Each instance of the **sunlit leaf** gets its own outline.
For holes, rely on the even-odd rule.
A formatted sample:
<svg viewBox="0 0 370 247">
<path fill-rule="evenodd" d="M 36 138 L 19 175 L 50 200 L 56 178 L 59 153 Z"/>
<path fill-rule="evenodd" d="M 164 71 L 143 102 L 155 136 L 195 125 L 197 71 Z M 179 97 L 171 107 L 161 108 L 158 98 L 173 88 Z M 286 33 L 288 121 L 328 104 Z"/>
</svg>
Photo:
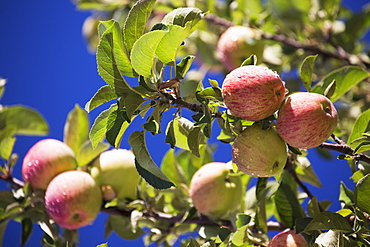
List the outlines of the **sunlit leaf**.
<svg viewBox="0 0 370 247">
<path fill-rule="evenodd" d="M 370 185 L 370 174 L 367 174 L 357 182 L 354 192 L 355 204 L 362 210 L 369 214 L 370 212 L 370 199 L 369 195 Z"/>
<path fill-rule="evenodd" d="M 170 24 L 177 25 L 183 27 L 184 27 L 189 24 L 191 32 L 192 31 L 194 31 L 197 24 L 205 15 L 206 14 L 199 9 L 190 7 L 187 7 L 183 8 L 178 8 L 174 10 L 169 13 L 163 18 L 162 23 L 167 25 Z"/>
<path fill-rule="evenodd" d="M 95 148 L 94 149 L 90 140 L 87 140 L 81 145 L 77 153 L 76 152 L 76 157 L 78 165 L 79 166 L 83 166 L 87 165 L 92 161 L 102 152 L 108 149 L 109 147 L 109 145 L 105 143 L 99 142 Z"/>
<path fill-rule="evenodd" d="M 303 84 L 307 90 L 307 91 L 311 91 L 312 80 L 312 76 L 314 64 L 316 59 L 318 55 L 310 55 L 305 58 L 300 67 L 300 77 L 303 83 Z"/>
<path fill-rule="evenodd" d="M 195 58 L 195 56 L 189 55 L 185 57 L 176 65 L 176 78 L 182 79 L 188 71 L 190 68 L 192 63 Z"/>
<path fill-rule="evenodd" d="M 120 78 L 120 74 L 133 77 L 137 76 L 131 65 L 129 57 L 124 46 L 124 43 L 122 31 L 117 21 L 113 20 L 108 21 L 102 21 L 98 26 L 104 26 L 105 30 L 101 37 L 97 50 L 97 56 L 98 68 L 99 72 L 102 77 L 111 87 L 111 88 L 115 88 L 116 93 L 120 94 L 121 91 L 120 86 L 124 87 L 128 85 L 125 85 L 119 85 L 120 80 L 122 84 L 126 82 Z"/>
<path fill-rule="evenodd" d="M 337 100 L 344 94 L 349 91 L 353 87 L 357 85 L 357 84 L 370 76 L 370 73 L 360 67 L 356 66 L 346 66 L 339 69 L 333 71 L 324 77 L 312 90 L 312 92 L 323 94 L 328 86 L 335 80 L 336 82 L 336 88 L 335 92 L 331 98 L 330 98 L 333 102 Z"/>
<path fill-rule="evenodd" d="M 162 30 L 156 30 L 147 33 L 142 36 L 135 42 L 131 53 L 131 57 L 132 65 L 134 69 L 138 74 L 143 76 L 147 78 L 152 78 L 152 71 L 155 54 L 157 47 L 159 43 L 163 37 L 167 32 Z"/>
<path fill-rule="evenodd" d="M 353 126 L 352 131 L 349 137 L 347 142 L 349 146 L 355 148 L 355 143 L 351 143 L 355 140 L 363 136 L 361 135 L 365 132 L 370 121 L 370 109 L 369 109 L 365 111 L 364 111 L 356 120 Z"/>
<path fill-rule="evenodd" d="M 128 140 L 133 152 L 135 156 L 135 163 L 138 171 L 141 176 L 151 185 L 155 188 L 160 189 L 165 189 L 169 188 L 174 185 L 163 173 L 159 167 L 155 163 L 151 157 L 147 149 L 145 138 L 145 131 L 136 131 L 131 134 Z"/>
<path fill-rule="evenodd" d="M 98 143 L 104 140 L 107 131 L 107 127 L 108 119 L 111 113 L 117 110 L 118 108 L 117 104 L 112 104 L 109 109 L 102 111 L 96 118 L 90 130 L 89 135 L 90 140 L 92 144 L 93 149 L 97 148 Z"/>
<path fill-rule="evenodd" d="M 80 148 L 82 144 L 88 137 L 89 130 L 90 126 L 89 119 L 87 112 L 78 105 L 76 104 L 73 110 L 69 111 L 64 127 L 64 135 L 63 140 L 76 154 Z"/>
<path fill-rule="evenodd" d="M 112 215 L 111 213 L 107 219 L 105 226 L 106 230 L 105 237 L 106 238 L 109 236 L 111 231 L 115 232 L 117 235 L 123 239 L 128 240 L 132 240 L 140 238 L 143 233 L 143 231 L 139 228 L 133 228 L 132 224 L 129 217 L 127 217 L 120 215 Z"/>
<path fill-rule="evenodd" d="M 125 22 L 123 31 L 124 41 L 128 51 L 131 51 L 133 47 L 136 40 L 140 38 L 144 32 L 147 21 L 152 11 L 152 9 L 156 1 L 154 0 L 138 0 L 130 10 L 126 19 Z"/>
<path fill-rule="evenodd" d="M 343 182 L 341 182 L 340 187 L 340 191 L 339 200 L 347 205 L 353 205 L 355 201 L 354 193 L 349 189 L 346 186 Z"/>
<path fill-rule="evenodd" d="M 102 87 L 101 87 L 90 100 L 90 101 L 86 103 L 85 108 L 86 111 L 89 112 L 101 105 L 114 99 L 118 98 L 117 94 L 107 85 L 106 85 Z"/>
<path fill-rule="evenodd" d="M 340 215 L 339 214 L 328 211 L 324 211 L 324 212 L 319 213 L 316 217 L 312 219 L 308 225 L 306 226 L 305 231 L 320 230 L 332 230 L 349 232 L 352 231 L 352 227 L 351 227 L 346 219 Z"/>
<path fill-rule="evenodd" d="M 4 93 L 5 89 L 5 87 L 7 80 L 0 77 L 0 99 L 1 99 Z"/>
<path fill-rule="evenodd" d="M 181 167 L 177 163 L 177 162 L 174 149 L 170 149 L 165 155 L 162 160 L 161 167 L 162 170 L 165 175 L 177 186 L 181 183 L 186 184 L 186 180 L 185 177 L 184 172 Z"/>
<path fill-rule="evenodd" d="M 117 109 L 109 113 L 107 122 L 106 131 L 106 136 L 105 134 L 106 139 L 113 147 L 118 148 L 120 145 L 123 135 L 130 124 L 124 116 L 126 114 L 123 110 Z M 134 119 L 137 116 L 133 116 Z"/>
</svg>

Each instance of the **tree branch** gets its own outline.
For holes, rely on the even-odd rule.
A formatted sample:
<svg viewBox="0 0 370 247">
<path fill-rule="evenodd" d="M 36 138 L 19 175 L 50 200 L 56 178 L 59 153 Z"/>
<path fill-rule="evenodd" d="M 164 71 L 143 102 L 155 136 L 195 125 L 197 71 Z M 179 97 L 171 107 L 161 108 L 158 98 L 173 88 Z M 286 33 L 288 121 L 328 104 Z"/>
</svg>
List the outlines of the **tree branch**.
<svg viewBox="0 0 370 247">
<path fill-rule="evenodd" d="M 354 160 L 358 161 L 362 161 L 367 163 L 370 164 L 370 158 L 369 156 L 362 153 L 355 153 L 354 149 L 352 148 L 347 144 L 343 141 L 341 140 L 333 134 L 332 137 L 337 144 L 327 143 L 323 143 L 319 146 L 320 148 L 330 150 L 339 152 L 345 154 L 350 155 Z"/>
</svg>

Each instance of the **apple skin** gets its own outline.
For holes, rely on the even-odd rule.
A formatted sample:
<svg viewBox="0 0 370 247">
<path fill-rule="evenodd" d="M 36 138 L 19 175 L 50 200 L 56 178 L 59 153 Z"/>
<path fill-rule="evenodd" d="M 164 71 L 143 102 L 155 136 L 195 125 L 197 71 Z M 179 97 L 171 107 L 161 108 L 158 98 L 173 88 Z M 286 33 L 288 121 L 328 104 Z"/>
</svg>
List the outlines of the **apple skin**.
<svg viewBox="0 0 370 247">
<path fill-rule="evenodd" d="M 296 234 L 296 230 L 291 230 L 287 230 L 279 233 L 274 236 L 269 243 L 268 247 L 308 247 L 308 244 L 304 238 L 301 234 Z"/>
<path fill-rule="evenodd" d="M 57 175 L 64 171 L 76 169 L 77 163 L 73 150 L 68 146 L 64 143 L 58 140 L 54 139 L 44 139 L 39 141 L 30 148 L 24 158 L 22 166 L 22 177 L 25 182 L 29 182 L 33 190 L 40 189 L 45 190 L 50 181 Z"/>
<path fill-rule="evenodd" d="M 227 213 L 235 210 L 238 208 L 243 195 L 243 189 L 240 176 L 236 175 L 237 174 L 230 175 L 230 168 L 227 163 L 217 162 L 212 162 L 206 164 L 199 168 L 193 176 L 190 183 L 189 190 L 189 195 L 193 202 L 195 208 L 201 213 L 208 216 L 219 218 L 225 217 Z"/>
<path fill-rule="evenodd" d="M 320 94 L 305 92 L 299 92 L 289 95 L 283 103 L 279 111 L 277 119 L 277 130 L 282 139 L 290 145 L 297 148 L 307 149 L 316 147 L 328 139 L 335 129 L 338 122 L 338 116 L 334 105 L 328 98 Z"/>
<path fill-rule="evenodd" d="M 111 186 L 115 194 L 118 199 L 129 199 L 133 200 L 137 199 L 137 186 L 140 180 L 140 176 L 136 169 L 134 159 L 135 161 L 135 157 L 132 151 L 124 149 L 113 149 L 101 153 L 99 157 L 93 162 L 90 173 L 100 186 Z"/>
<path fill-rule="evenodd" d="M 93 178 L 87 172 L 76 170 L 64 172 L 56 176 L 49 184 L 45 193 L 44 201 L 47 214 L 60 226 L 67 229 L 77 229 L 92 224 L 99 212 L 102 204 L 102 194 L 99 186 Z"/>
<path fill-rule="evenodd" d="M 249 27 L 243 26 L 232 26 L 222 33 L 217 43 L 217 56 L 229 72 L 241 65 L 243 61 L 252 55 L 256 55 L 258 60 L 262 61 L 264 48 L 264 42 L 261 38 L 257 30 Z"/>
<path fill-rule="evenodd" d="M 284 99 L 286 93 L 285 82 L 283 82 L 277 73 L 265 67 L 259 66 L 250 65 L 246 66 L 240 67 L 230 72 L 224 79 L 222 87 L 222 94 L 225 104 L 232 114 L 245 120 L 254 121 L 259 121 L 271 115 L 279 109 Z"/>
<path fill-rule="evenodd" d="M 257 177 L 269 177 L 274 176 L 281 172 L 285 165 L 287 160 L 287 147 L 284 141 L 280 138 L 275 129 L 271 126 L 268 130 L 263 130 L 261 125 L 255 124 L 245 129 L 237 136 L 232 145 L 232 160 L 242 172 Z"/>
</svg>

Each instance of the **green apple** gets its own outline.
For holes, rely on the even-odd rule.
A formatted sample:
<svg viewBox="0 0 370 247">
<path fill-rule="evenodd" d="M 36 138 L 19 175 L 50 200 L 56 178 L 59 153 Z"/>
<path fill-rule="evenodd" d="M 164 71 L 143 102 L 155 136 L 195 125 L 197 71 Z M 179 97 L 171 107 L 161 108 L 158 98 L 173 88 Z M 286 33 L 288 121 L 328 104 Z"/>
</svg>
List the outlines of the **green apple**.
<svg viewBox="0 0 370 247">
<path fill-rule="evenodd" d="M 129 199 L 133 200 L 137 199 L 137 186 L 140 180 L 140 176 L 136 169 L 135 164 L 135 157 L 132 151 L 124 149 L 113 149 L 101 153 L 99 157 L 93 162 L 91 169 L 91 175 L 97 182 L 101 186 L 109 186 L 113 189 L 114 193 L 118 199 Z"/>
<path fill-rule="evenodd" d="M 201 213 L 208 216 L 219 218 L 225 217 L 227 213 L 238 209 L 241 200 L 243 195 L 241 177 L 236 174 L 232 174 L 229 166 L 227 163 L 217 162 L 211 162 L 213 163 L 208 163 L 199 168 L 192 178 L 189 187 L 189 194 L 196 209 Z"/>
<path fill-rule="evenodd" d="M 297 92 L 299 93 L 294 93 L 288 96 L 282 105 L 279 111 L 277 121 L 277 130 L 282 139 L 291 146 L 298 148 L 307 149 L 316 147 L 328 139 L 337 126 L 338 118 L 337 112 L 332 102 L 326 97 L 320 94 L 307 92 Z"/>
<path fill-rule="evenodd" d="M 287 159 L 287 148 L 286 143 L 282 140 L 273 127 L 264 130 L 260 124 L 255 124 L 245 128 L 236 138 L 232 146 L 232 159 L 239 169 L 241 171 L 247 174 L 257 177 L 270 177 L 279 174 L 285 166 Z"/>
<path fill-rule="evenodd" d="M 87 172 L 76 170 L 64 172 L 56 176 L 49 184 L 45 193 L 44 201 L 47 214 L 60 226 L 67 229 L 77 229 L 93 223 L 99 212 L 102 204 L 102 194 L 99 186 L 93 178 Z"/>
<path fill-rule="evenodd" d="M 252 55 L 256 55 L 259 62 L 263 60 L 264 42 L 259 34 L 258 30 L 249 27 L 243 26 L 232 26 L 225 31 L 220 37 L 217 43 L 217 55 L 220 60 L 227 70 L 230 71 L 240 66 L 244 60 Z"/>
<path fill-rule="evenodd" d="M 275 235 L 271 240 L 269 243 L 268 247 L 308 247 L 308 244 L 305 239 L 301 234 L 296 234 L 296 230 L 289 230 L 289 229 Z"/>
<path fill-rule="evenodd" d="M 232 114 L 245 120 L 258 121 L 270 116 L 279 109 L 284 99 L 286 92 L 285 84 L 281 79 L 277 73 L 265 67 L 250 65 L 246 66 L 240 67 L 230 72 L 225 78 L 222 85 L 222 94 L 225 104 L 231 113 Z"/>
<path fill-rule="evenodd" d="M 71 148 L 64 143 L 58 140 L 54 139 L 44 139 L 39 141 L 30 148 L 24 158 L 22 166 L 22 177 L 25 182 L 29 182 L 33 190 L 40 189 L 45 190 L 50 181 L 57 175 L 64 171 L 76 169 L 77 163 L 74 153 Z"/>
</svg>

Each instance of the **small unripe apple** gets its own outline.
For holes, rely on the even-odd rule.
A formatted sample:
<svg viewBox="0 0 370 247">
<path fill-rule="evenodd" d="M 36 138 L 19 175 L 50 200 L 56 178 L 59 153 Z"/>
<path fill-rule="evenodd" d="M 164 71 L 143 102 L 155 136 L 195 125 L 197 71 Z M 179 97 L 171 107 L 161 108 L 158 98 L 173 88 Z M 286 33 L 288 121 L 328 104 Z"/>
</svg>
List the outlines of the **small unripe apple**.
<svg viewBox="0 0 370 247">
<path fill-rule="evenodd" d="M 22 177 L 25 182 L 29 182 L 31 186 L 34 190 L 39 189 L 45 190 L 50 181 L 57 175 L 62 172 L 75 169 L 77 166 L 77 162 L 74 153 L 71 148 L 64 143 L 58 140 L 54 139 L 44 139 L 39 141 L 30 148 L 24 158 L 22 166 Z"/>
<path fill-rule="evenodd" d="M 195 208 L 201 213 L 205 215 L 220 218 L 226 216 L 228 212 L 234 211 L 238 208 L 243 195 L 241 179 L 239 175 L 231 174 L 230 168 L 227 163 L 217 162 L 212 162 L 206 164 L 199 168 L 192 178 L 190 183 L 189 192 L 190 197 L 192 200 Z"/>
<path fill-rule="evenodd" d="M 217 44 L 217 55 L 220 60 L 229 72 L 230 71 L 240 66 L 244 60 L 253 55 L 257 56 L 258 61 L 262 61 L 264 48 L 264 43 L 261 39 L 260 35 L 257 30 L 249 27 L 243 26 L 232 26 L 225 31 L 220 37 Z"/>
<path fill-rule="evenodd" d="M 282 139 L 290 145 L 297 148 L 307 149 L 316 147 L 328 139 L 335 129 L 337 125 L 338 119 L 337 112 L 332 102 L 326 97 L 320 94 L 305 92 L 297 92 L 299 93 L 294 93 L 288 96 L 282 105 L 279 111 L 277 121 L 277 130 Z"/>
<path fill-rule="evenodd" d="M 308 247 L 308 244 L 304 238 L 301 234 L 296 234 L 296 230 L 287 230 L 277 234 L 273 237 L 269 243 L 268 247 Z"/>
<path fill-rule="evenodd" d="M 93 223 L 99 212 L 102 204 L 102 194 L 99 186 L 93 178 L 87 172 L 76 170 L 64 172 L 58 175 L 51 181 L 46 190 L 44 199 L 45 201 L 45 206 L 47 214 L 60 226 L 67 229 L 77 229 Z"/>
<path fill-rule="evenodd" d="M 240 67 L 230 72 L 225 78 L 222 87 L 222 94 L 225 104 L 232 114 L 245 120 L 256 121 L 261 120 L 271 115 L 279 109 L 284 99 L 286 92 L 285 84 L 281 79 L 277 73 L 265 67 L 259 66 L 250 65 L 246 66 Z"/>
<path fill-rule="evenodd" d="M 239 169 L 241 171 L 247 174 L 257 177 L 270 177 L 276 175 L 281 172 L 285 165 L 287 160 L 287 148 L 285 142 L 280 138 L 275 129 L 271 126 L 268 130 L 263 130 L 261 125 L 255 124 L 246 128 L 236 137 L 232 146 L 232 159 Z"/>
<path fill-rule="evenodd" d="M 118 199 L 129 199 L 133 200 L 137 199 L 137 186 L 140 180 L 140 176 L 136 169 L 135 164 L 135 157 L 132 151 L 124 149 L 113 149 L 101 153 L 99 157 L 93 162 L 91 170 L 91 175 L 97 182 L 101 186 L 105 186 L 109 185 L 113 190 L 115 194 Z"/>
</svg>

